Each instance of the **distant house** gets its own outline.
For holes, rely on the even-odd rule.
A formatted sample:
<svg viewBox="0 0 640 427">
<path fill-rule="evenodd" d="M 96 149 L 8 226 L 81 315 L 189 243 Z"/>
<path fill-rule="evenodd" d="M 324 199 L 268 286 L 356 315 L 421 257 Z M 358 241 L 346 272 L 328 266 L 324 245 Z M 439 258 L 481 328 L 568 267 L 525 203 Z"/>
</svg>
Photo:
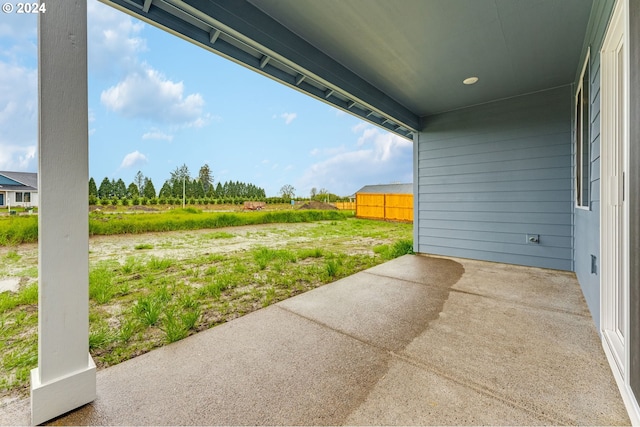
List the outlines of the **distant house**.
<svg viewBox="0 0 640 427">
<path fill-rule="evenodd" d="M 356 216 L 360 218 L 380 219 L 387 220 L 413 222 L 413 184 L 366 185 L 355 193 L 356 202 Z"/>
<path fill-rule="evenodd" d="M 37 173 L 0 171 L 0 208 L 11 207 L 38 207 L 38 184 Z"/>
<path fill-rule="evenodd" d="M 373 185 L 366 185 L 356 192 L 357 195 L 359 193 L 366 194 L 413 194 L 413 186 L 412 182 L 407 184 L 395 184 Z"/>
</svg>

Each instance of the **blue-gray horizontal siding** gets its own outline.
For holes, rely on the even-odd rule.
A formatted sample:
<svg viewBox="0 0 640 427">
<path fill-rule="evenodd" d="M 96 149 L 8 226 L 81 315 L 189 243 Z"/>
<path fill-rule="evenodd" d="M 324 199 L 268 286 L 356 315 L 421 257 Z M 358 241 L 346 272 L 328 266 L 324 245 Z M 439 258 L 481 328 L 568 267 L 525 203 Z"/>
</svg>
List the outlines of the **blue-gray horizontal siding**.
<svg viewBox="0 0 640 427">
<path fill-rule="evenodd" d="M 600 211 L 600 142 L 600 75 L 601 69 L 600 52 L 615 0 L 599 0 L 594 3 L 585 38 L 583 51 L 576 73 L 575 85 L 577 85 L 587 53 L 587 49 L 590 48 L 590 113 L 590 184 L 589 188 L 590 200 L 589 209 L 575 209 L 574 230 L 574 268 L 579 282 L 595 323 L 599 331 L 600 315 L 600 279 L 599 275 L 600 253 L 600 223 L 599 219 Z M 596 259 L 596 271 L 592 272 L 591 260 L 593 255 Z M 575 129 L 575 113 L 572 117 L 573 129 Z"/>
<path fill-rule="evenodd" d="M 417 184 L 416 250 L 420 252 L 566 270 L 572 270 L 573 208 L 572 196 L 571 87 L 555 89 L 424 118 L 424 128 L 418 137 L 416 173 Z M 526 234 L 540 234 L 540 244 L 529 244 L 526 239 Z"/>
</svg>

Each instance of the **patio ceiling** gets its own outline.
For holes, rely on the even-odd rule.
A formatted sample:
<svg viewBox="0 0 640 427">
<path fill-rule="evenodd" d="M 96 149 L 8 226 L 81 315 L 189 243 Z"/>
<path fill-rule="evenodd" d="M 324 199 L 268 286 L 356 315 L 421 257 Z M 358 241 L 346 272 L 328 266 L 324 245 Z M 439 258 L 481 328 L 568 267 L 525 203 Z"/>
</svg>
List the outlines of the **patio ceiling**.
<svg viewBox="0 0 640 427">
<path fill-rule="evenodd" d="M 589 0 L 258 0 L 102 0 L 124 11 L 330 104 L 404 136 L 421 129 L 421 117 L 568 84 L 574 81 L 593 2 Z M 475 85 L 467 86 L 461 82 L 472 75 L 480 79 Z"/>
</svg>

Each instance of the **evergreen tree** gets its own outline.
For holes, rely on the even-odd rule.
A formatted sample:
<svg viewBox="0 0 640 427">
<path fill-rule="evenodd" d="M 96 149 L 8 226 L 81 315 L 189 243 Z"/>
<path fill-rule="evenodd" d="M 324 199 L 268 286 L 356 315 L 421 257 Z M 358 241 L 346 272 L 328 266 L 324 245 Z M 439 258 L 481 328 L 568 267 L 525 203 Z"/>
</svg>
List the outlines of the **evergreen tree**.
<svg viewBox="0 0 640 427">
<path fill-rule="evenodd" d="M 151 199 L 156 197 L 156 193 L 155 188 L 150 178 L 146 177 L 145 179 L 143 196 L 146 198 Z"/>
<path fill-rule="evenodd" d="M 165 181 L 160 191 L 159 196 L 159 197 L 164 198 L 168 198 L 173 196 L 172 193 L 172 189 L 170 184 L 169 181 Z"/>
<path fill-rule="evenodd" d="M 224 192 L 222 184 L 219 181 L 216 187 L 214 195 L 216 198 L 220 198 L 224 196 Z"/>
<path fill-rule="evenodd" d="M 191 196 L 199 199 L 204 198 L 205 194 L 204 186 L 201 180 L 199 179 L 194 179 L 192 182 L 192 188 L 193 196 Z M 210 182 L 208 185 L 211 186 Z"/>
<path fill-rule="evenodd" d="M 108 178 L 109 177 L 105 177 L 101 183 L 99 188 L 98 189 L 98 197 L 101 199 L 108 199 L 108 198 L 112 197 L 113 193 L 111 182 Z"/>
<path fill-rule="evenodd" d="M 200 168 L 198 177 L 201 185 L 205 194 L 209 192 L 209 190 L 213 185 L 213 177 L 209 165 L 205 164 Z"/>
<path fill-rule="evenodd" d="M 93 196 L 97 197 L 98 195 L 98 190 L 94 179 L 91 177 L 89 181 L 89 196 Z"/>
<path fill-rule="evenodd" d="M 133 182 L 132 182 L 127 189 L 127 198 L 131 199 L 136 198 L 140 196 L 140 193 L 137 185 Z"/>
<path fill-rule="evenodd" d="M 114 189 L 113 190 L 114 196 L 120 199 L 125 198 L 127 194 L 127 189 L 126 185 L 122 179 L 118 179 L 115 183 Z"/>
</svg>

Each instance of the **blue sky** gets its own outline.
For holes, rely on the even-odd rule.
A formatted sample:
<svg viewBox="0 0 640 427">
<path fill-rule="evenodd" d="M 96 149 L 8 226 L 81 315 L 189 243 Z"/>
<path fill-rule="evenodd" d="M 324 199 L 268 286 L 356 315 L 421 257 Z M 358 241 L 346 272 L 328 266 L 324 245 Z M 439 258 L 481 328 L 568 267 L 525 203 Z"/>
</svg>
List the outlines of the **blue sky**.
<svg viewBox="0 0 640 427">
<path fill-rule="evenodd" d="M 88 0 L 89 110 L 90 174 L 98 183 L 105 177 L 122 179 L 129 185 L 138 170 L 152 179 L 157 190 L 176 167 L 186 163 L 193 177 L 205 162 L 211 167 L 215 182 L 231 180 L 252 183 L 264 188 L 268 196 L 275 196 L 284 184 L 294 185 L 297 196 L 308 196 L 311 187 L 324 188 L 339 195 L 349 195 L 364 185 L 412 181 L 412 151 L 411 142 L 343 112 L 93 0 Z M 37 23 L 34 15 L 0 14 L 0 170 L 37 171 Z"/>
</svg>

